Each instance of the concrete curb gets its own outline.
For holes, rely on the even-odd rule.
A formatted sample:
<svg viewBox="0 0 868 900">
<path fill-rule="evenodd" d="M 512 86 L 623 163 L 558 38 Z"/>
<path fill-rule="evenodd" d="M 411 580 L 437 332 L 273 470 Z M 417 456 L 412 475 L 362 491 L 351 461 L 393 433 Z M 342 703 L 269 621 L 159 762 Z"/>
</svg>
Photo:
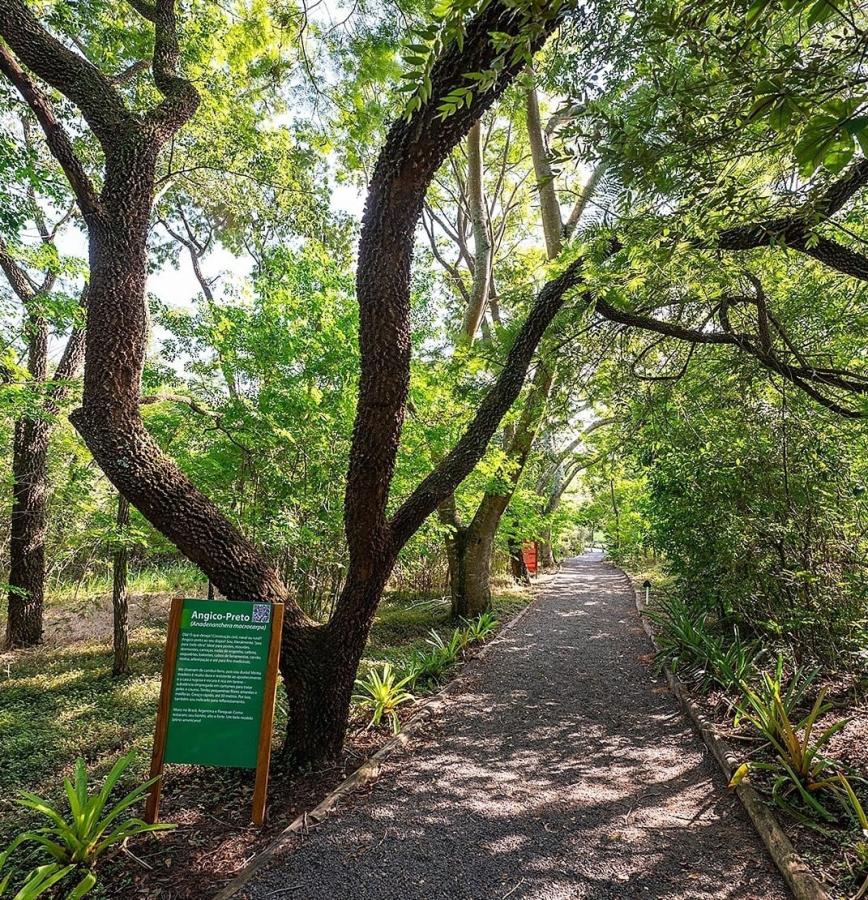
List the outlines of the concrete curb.
<svg viewBox="0 0 868 900">
<path fill-rule="evenodd" d="M 831 900 L 830 896 L 809 870 L 771 811 L 754 788 L 747 781 L 743 781 L 734 789 L 774 862 L 790 888 L 796 900 Z M 717 762 L 728 783 L 740 761 L 729 745 L 716 734 L 713 723 L 706 718 L 676 676 L 667 667 L 664 669 L 670 688 Z M 642 626 L 655 649 L 659 649 L 651 624 L 645 611 L 645 605 L 634 580 L 624 573 L 633 591 L 636 606 Z"/>
<path fill-rule="evenodd" d="M 312 810 L 303 812 L 278 835 L 274 841 L 260 852 L 230 881 L 214 896 L 213 900 L 227 900 L 237 896 L 239 891 L 269 862 L 292 844 L 297 835 L 309 833 L 310 828 L 323 822 L 342 799 L 379 777 L 385 760 L 398 749 L 407 745 L 412 735 L 417 732 L 438 712 L 445 706 L 449 695 L 455 693 L 469 674 L 463 666 L 456 675 L 442 690 L 423 701 L 416 712 L 399 733 L 373 754 Z M 495 638 L 483 646 L 469 662 L 483 659 L 525 617 L 537 600 L 536 595 L 524 608 L 500 628 Z M 560 568 L 553 573 L 540 577 L 531 585 L 534 589 L 551 584 Z"/>
</svg>

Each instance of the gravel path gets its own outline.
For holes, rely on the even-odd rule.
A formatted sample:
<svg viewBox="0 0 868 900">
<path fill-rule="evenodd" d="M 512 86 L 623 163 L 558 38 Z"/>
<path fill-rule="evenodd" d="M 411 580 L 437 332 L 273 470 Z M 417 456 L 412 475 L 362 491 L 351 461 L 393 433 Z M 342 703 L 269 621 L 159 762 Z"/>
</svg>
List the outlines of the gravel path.
<svg viewBox="0 0 868 900">
<path fill-rule="evenodd" d="M 471 665 L 434 726 L 390 758 L 379 780 L 260 872 L 241 894 L 251 900 L 298 898 L 330 900 L 544 900 L 572 898 L 784 898 L 789 896 L 736 798 L 727 792 L 719 770 L 677 708 L 662 679 L 653 680 L 648 669 L 651 648 L 641 628 L 626 577 L 592 553 L 570 561 L 528 613 L 483 660 Z"/>
</svg>

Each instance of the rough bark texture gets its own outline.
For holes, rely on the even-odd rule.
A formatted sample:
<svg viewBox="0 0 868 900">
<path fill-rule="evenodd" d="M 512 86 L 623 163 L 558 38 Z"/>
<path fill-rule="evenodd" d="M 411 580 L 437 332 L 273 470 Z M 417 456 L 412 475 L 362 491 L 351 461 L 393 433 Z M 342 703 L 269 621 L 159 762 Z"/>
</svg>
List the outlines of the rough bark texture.
<svg viewBox="0 0 868 900">
<path fill-rule="evenodd" d="M 361 376 L 346 490 L 345 523 L 350 559 L 346 584 L 327 629 L 335 656 L 341 656 L 340 674 L 333 675 L 333 693 L 348 700 L 355 671 L 382 591 L 400 549 L 426 518 L 450 494 L 481 457 L 495 428 L 517 395 L 537 343 L 557 308 L 541 310 L 517 339 L 506 368 L 457 447 L 404 504 L 391 522 L 386 517 L 386 506 L 404 417 L 410 370 L 410 329 L 409 306 L 410 268 L 415 232 L 428 186 L 445 157 L 517 74 L 519 65 L 509 65 L 490 91 L 476 94 L 470 104 L 443 120 L 436 111 L 440 99 L 470 71 L 485 71 L 497 53 L 489 37 L 494 30 L 513 34 L 523 25 L 510 9 L 495 3 L 469 23 L 462 49 L 452 45 L 432 71 L 432 99 L 410 120 L 393 124 L 375 168 L 367 199 L 360 242 L 356 284 L 360 313 Z M 331 725 L 334 748 L 342 743 L 349 704 Z M 578 279 L 575 272 L 557 284 L 559 309 L 567 289 Z M 553 22 L 534 41 L 539 46 Z"/>
<path fill-rule="evenodd" d="M 10 550 L 9 601 L 6 642 L 8 647 L 31 646 L 38 644 L 42 638 L 45 517 L 45 496 L 47 488 L 47 454 L 50 429 L 47 421 L 24 416 L 15 423 L 13 443 L 13 495 L 10 536 Z M 34 315 L 28 320 L 28 371 L 34 383 L 42 385 L 47 375 L 48 329 L 45 319 Z"/>
<path fill-rule="evenodd" d="M 6 645 L 10 648 L 34 646 L 42 641 L 45 567 L 46 510 L 48 494 L 48 449 L 56 415 L 68 392 L 68 381 L 76 377 L 83 360 L 83 333 L 74 328 L 54 375 L 57 384 L 49 389 L 43 399 L 40 413 L 35 416 L 24 416 L 16 421 L 13 440 L 12 469 L 13 480 L 10 534 L 9 588 Z M 38 389 L 45 389 L 48 369 L 48 324 L 38 313 L 31 312 L 27 318 L 28 370 L 32 385 Z M 26 308 L 33 309 L 40 292 L 32 292 L 23 273 L 0 247 L 0 264 Z"/>
<path fill-rule="evenodd" d="M 97 197 L 45 97 L 25 72 L 2 68 L 38 115 L 54 152 L 74 187 L 89 231 L 91 282 L 83 401 L 71 419 L 111 482 L 152 524 L 203 570 L 226 597 L 287 601 L 281 660 L 290 706 L 288 753 L 301 765 L 336 756 L 343 743 L 354 676 L 376 608 L 400 547 L 481 458 L 489 439 L 520 390 L 536 346 L 570 290 L 580 282 L 578 263 L 544 288 L 514 344 L 504 370 L 457 447 L 405 503 L 391 523 L 385 513 L 405 409 L 410 369 L 410 267 L 415 229 L 428 185 L 448 153 L 514 78 L 523 62 L 505 65 L 494 87 L 443 120 L 437 110 L 444 96 L 465 81 L 465 72 L 487 70 L 498 53 L 490 38 L 491 32 L 524 33 L 527 24 L 509 5 L 491 4 L 469 23 L 463 44 L 449 47 L 431 72 L 432 97 L 410 118 L 392 126 L 371 179 L 360 242 L 357 281 L 360 322 L 361 374 L 345 501 L 345 523 L 350 559 L 345 587 L 328 625 L 313 625 L 290 599 L 273 567 L 158 448 L 143 426 L 139 413 L 140 378 L 147 337 L 145 294 L 146 239 L 153 193 L 155 161 L 162 144 L 196 111 L 196 90 L 177 75 L 178 51 L 173 0 L 133 4 L 154 25 L 155 47 L 151 72 L 164 100 L 142 117 L 132 115 L 106 75 L 48 35 L 21 0 L 7 0 L 0 9 L 0 33 L 21 62 L 78 106 L 105 151 L 104 187 Z M 536 28 L 530 42 L 534 50 L 557 25 L 554 16 Z"/>
<path fill-rule="evenodd" d="M 113 584 L 112 599 L 113 621 L 113 676 L 119 676 L 130 674 L 129 657 L 128 595 L 127 590 L 128 552 L 123 533 L 129 525 L 129 501 L 122 495 L 118 495 L 116 523 L 121 541 L 113 553 Z"/>
</svg>

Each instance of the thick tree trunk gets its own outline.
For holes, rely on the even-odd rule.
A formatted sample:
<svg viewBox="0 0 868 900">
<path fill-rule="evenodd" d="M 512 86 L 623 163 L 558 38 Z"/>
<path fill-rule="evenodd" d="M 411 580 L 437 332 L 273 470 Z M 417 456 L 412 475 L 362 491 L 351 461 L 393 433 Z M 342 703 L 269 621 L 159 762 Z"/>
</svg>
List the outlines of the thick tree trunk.
<svg viewBox="0 0 868 900">
<path fill-rule="evenodd" d="M 525 65 L 523 56 L 507 63 L 491 88 L 474 93 L 469 103 L 445 119 L 439 113 L 440 103 L 470 71 L 486 71 L 499 55 L 490 36 L 495 32 L 522 33 L 527 24 L 511 5 L 489 4 L 469 22 L 463 43 L 449 45 L 430 73 L 431 95 L 409 119 L 399 118 L 391 128 L 372 176 L 359 246 L 357 278 L 360 324 L 361 373 L 345 498 L 345 522 L 350 562 L 344 589 L 327 626 L 314 626 L 289 598 L 274 568 L 160 450 L 144 427 L 138 410 L 147 332 L 145 297 L 146 245 L 157 152 L 197 109 L 198 95 L 180 75 L 174 0 L 134 5 L 154 26 L 153 79 L 164 99 L 145 114 L 131 112 L 106 75 L 58 43 L 41 26 L 23 0 L 5 0 L 0 6 L 0 33 L 21 62 L 79 106 L 105 153 L 105 177 L 98 195 L 46 96 L 1 45 L 0 66 L 37 115 L 53 153 L 69 178 L 88 227 L 91 277 L 83 406 L 70 417 L 109 480 L 164 535 L 204 571 L 227 598 L 286 600 L 282 666 L 291 709 L 287 750 L 300 765 L 338 756 L 347 724 L 354 675 L 382 592 L 399 550 L 433 510 L 473 470 L 504 415 L 519 394 L 535 349 L 568 292 L 582 282 L 578 260 L 543 288 L 509 352 L 504 368 L 457 445 L 388 520 L 386 510 L 405 410 L 410 368 L 410 267 L 415 230 L 427 188 L 448 153 Z M 554 11 L 533 32 L 530 51 L 537 49 L 558 23 Z"/>
<path fill-rule="evenodd" d="M 394 566 L 395 555 L 383 557 L 376 571 L 366 572 L 351 565 L 343 591 L 330 621 L 323 625 L 285 625 L 282 643 L 281 670 L 287 691 L 288 721 L 284 753 L 291 764 L 303 768 L 340 757 L 348 724 L 351 700 L 357 671 L 386 581 Z"/>
<path fill-rule="evenodd" d="M 121 541 L 115 550 L 113 557 L 113 589 L 112 598 L 113 620 L 113 676 L 129 675 L 129 638 L 127 582 L 128 560 L 128 552 L 125 540 L 125 532 L 129 524 L 129 502 L 120 493 L 118 497 L 116 523 Z"/>
<path fill-rule="evenodd" d="M 480 505 L 471 525 L 467 528 L 463 543 L 463 563 L 461 567 L 463 578 L 460 593 L 461 605 L 456 611 L 457 615 L 466 618 L 473 618 L 489 610 L 491 605 L 491 575 L 493 551 L 498 524 L 512 496 L 487 494 Z"/>
</svg>

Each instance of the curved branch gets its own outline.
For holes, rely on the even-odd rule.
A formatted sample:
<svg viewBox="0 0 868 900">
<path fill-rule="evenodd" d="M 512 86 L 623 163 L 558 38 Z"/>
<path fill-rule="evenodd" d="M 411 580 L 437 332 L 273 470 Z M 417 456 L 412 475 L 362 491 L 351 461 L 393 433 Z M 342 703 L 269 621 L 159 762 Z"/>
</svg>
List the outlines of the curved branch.
<svg viewBox="0 0 868 900">
<path fill-rule="evenodd" d="M 27 104 L 33 111 L 45 135 L 49 149 L 62 168 L 69 181 L 83 215 L 87 216 L 98 211 L 100 206 L 97 194 L 81 162 L 75 152 L 69 137 L 57 118 L 50 101 L 9 52 L 6 46 L 0 43 L 0 70 L 11 81 Z"/>
<path fill-rule="evenodd" d="M 749 336 L 735 331 L 728 317 L 727 307 L 731 300 L 722 300 L 719 309 L 719 317 L 724 331 L 702 331 L 661 320 L 642 314 L 617 309 L 599 297 L 595 303 L 596 311 L 606 319 L 697 344 L 710 344 L 734 346 L 751 355 L 766 368 L 782 376 L 793 383 L 819 403 L 842 417 L 860 419 L 865 417 L 861 411 L 849 408 L 828 397 L 813 386 L 812 382 L 841 389 L 853 393 L 868 393 L 868 382 L 863 383 L 850 373 L 850 380 L 846 382 L 838 377 L 834 379 L 820 370 L 793 366 L 780 359 L 777 355 L 758 346 Z"/>
<path fill-rule="evenodd" d="M 23 0 L 4 0 L 0 7 L 0 33 L 20 61 L 39 77 L 69 99 L 77 106 L 100 141 L 110 144 L 134 127 L 135 121 L 112 82 L 94 65 L 62 44 L 41 25 Z"/>
</svg>

